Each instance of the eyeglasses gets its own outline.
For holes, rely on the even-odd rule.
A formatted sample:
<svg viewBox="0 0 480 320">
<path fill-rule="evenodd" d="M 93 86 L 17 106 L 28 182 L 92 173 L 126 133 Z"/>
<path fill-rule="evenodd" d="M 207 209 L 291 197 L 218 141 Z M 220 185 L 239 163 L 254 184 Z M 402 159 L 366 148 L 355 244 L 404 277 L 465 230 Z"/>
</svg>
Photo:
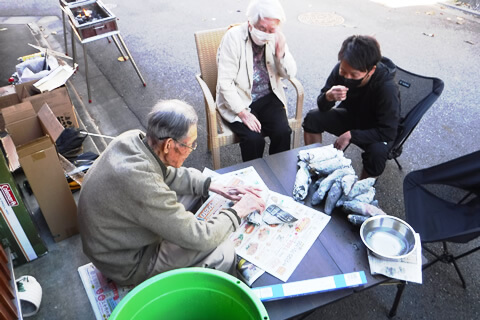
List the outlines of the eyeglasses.
<svg viewBox="0 0 480 320">
<path fill-rule="evenodd" d="M 193 151 L 195 151 L 198 145 L 197 141 L 194 141 L 191 146 L 188 145 L 181 142 L 174 138 L 170 137 L 160 137 L 159 140 L 169 139 L 170 138 L 182 146 L 191 149 Z"/>
</svg>

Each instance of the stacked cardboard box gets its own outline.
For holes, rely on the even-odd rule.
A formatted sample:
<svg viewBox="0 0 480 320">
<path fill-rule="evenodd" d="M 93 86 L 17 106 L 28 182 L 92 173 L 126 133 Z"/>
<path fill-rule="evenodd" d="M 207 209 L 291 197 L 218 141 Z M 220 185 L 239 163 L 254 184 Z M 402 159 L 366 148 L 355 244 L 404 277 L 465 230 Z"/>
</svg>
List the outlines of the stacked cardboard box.
<svg viewBox="0 0 480 320">
<path fill-rule="evenodd" d="M 3 109 L 3 113 L 6 129 L 13 142 L 15 148 L 11 148 L 11 143 L 5 143 L 7 159 L 14 159 L 18 157 L 18 161 L 26 176 L 52 234 L 57 242 L 77 233 L 76 205 L 66 179 L 56 151 L 54 142 L 62 132 L 63 128 L 47 104 L 46 104 L 36 113 L 31 103 L 28 101 Z"/>
<path fill-rule="evenodd" d="M 0 238 L 3 246 L 10 248 L 16 265 L 29 261 L 46 252 L 46 248 L 40 238 L 27 209 L 24 205 L 12 174 L 21 167 L 27 179 L 55 241 L 60 241 L 78 233 L 76 214 L 76 205 L 69 187 L 55 147 L 56 140 L 65 127 L 79 127 L 73 105 L 66 88 L 62 87 L 45 93 L 38 93 L 33 85 L 33 81 L 19 85 L 0 88 L 0 123 L 2 155 L 0 155 L 0 207 L 2 215 L 0 219 Z"/>
<path fill-rule="evenodd" d="M 38 112 L 45 102 L 47 103 L 58 120 L 64 127 L 74 127 L 78 128 L 78 123 L 72 101 L 65 86 L 56 89 L 49 92 L 41 93 L 32 85 L 37 81 L 32 81 L 21 84 L 0 87 L 0 130 L 4 130 L 5 127 L 2 115 L 2 110 L 7 107 L 23 102 L 30 101 L 35 111 Z"/>
</svg>

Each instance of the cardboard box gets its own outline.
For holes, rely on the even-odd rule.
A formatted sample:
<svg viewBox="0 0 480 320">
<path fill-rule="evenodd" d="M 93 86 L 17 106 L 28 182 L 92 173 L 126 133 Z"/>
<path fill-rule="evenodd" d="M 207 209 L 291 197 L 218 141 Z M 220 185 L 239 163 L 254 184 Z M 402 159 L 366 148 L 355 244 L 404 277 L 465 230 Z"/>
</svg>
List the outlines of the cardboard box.
<svg viewBox="0 0 480 320">
<path fill-rule="evenodd" d="M 37 115 L 30 102 L 24 102 L 4 109 L 3 113 L 4 115 L 4 119 L 9 121 L 8 128 L 8 132 L 16 146 L 25 144 L 35 139 L 44 135 L 44 133 Z"/>
<path fill-rule="evenodd" d="M 50 108 L 57 119 L 64 127 L 73 127 L 77 128 L 79 127 L 75 112 L 74 107 L 67 90 L 66 87 L 60 87 L 60 88 L 47 92 L 40 94 L 27 97 L 22 99 L 22 102 L 30 101 L 32 104 L 35 112 L 38 112 L 43 105 L 43 104 L 47 103 Z"/>
<path fill-rule="evenodd" d="M 47 252 L 47 249 L 38 233 L 37 229 L 17 187 L 15 180 L 8 168 L 3 152 L 1 152 L 0 159 L 0 242 L 3 247 L 10 249 L 14 265 L 17 266 L 33 260 Z"/>
<path fill-rule="evenodd" d="M 30 96 L 36 94 L 41 93 L 32 85 L 36 81 L 31 81 L 26 83 L 15 85 L 17 86 L 11 85 L 3 87 L 0 87 L 0 130 L 4 130 L 5 128 L 4 120 L 1 111 L 1 109 L 20 103 L 22 99 Z"/>
<path fill-rule="evenodd" d="M 39 94 L 41 92 L 32 85 L 36 82 L 36 80 L 24 83 L 15 85 L 11 85 L 0 88 L 0 109 L 22 102 L 23 99 L 33 95 Z"/>
<path fill-rule="evenodd" d="M 55 241 L 60 241 L 78 233 L 76 210 L 76 205 L 59 161 L 54 142 L 58 137 L 63 128 L 53 114 L 48 105 L 44 104 L 37 114 L 29 101 L 3 109 L 6 128 L 12 139 L 16 149 L 9 152 L 16 152 L 20 164 L 27 178 Z M 16 158 L 11 154 L 7 154 L 7 158 Z M 1 140 L 8 141 L 6 137 Z"/>
<path fill-rule="evenodd" d="M 56 89 L 49 92 L 41 93 L 32 85 L 37 81 L 31 81 L 13 86 L 12 85 L 0 88 L 0 130 L 4 130 L 5 126 L 1 110 L 10 106 L 29 101 L 33 106 L 34 110 L 38 112 L 45 102 L 47 103 L 60 123 L 65 127 L 73 127 L 78 128 L 78 122 L 73 104 L 65 86 Z"/>
</svg>

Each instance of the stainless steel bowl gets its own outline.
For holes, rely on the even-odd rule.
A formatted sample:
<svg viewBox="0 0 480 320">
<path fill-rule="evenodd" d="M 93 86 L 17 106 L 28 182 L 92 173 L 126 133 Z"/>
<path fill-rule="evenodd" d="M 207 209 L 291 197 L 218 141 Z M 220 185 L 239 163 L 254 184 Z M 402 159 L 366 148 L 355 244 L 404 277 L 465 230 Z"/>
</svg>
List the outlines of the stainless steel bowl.
<svg viewBox="0 0 480 320">
<path fill-rule="evenodd" d="M 406 257 L 414 251 L 418 244 L 416 240 L 413 228 L 404 221 L 396 217 L 387 215 L 381 215 L 368 218 L 362 225 L 360 229 L 360 235 L 363 242 L 372 253 L 377 256 L 384 259 L 398 260 Z"/>
</svg>

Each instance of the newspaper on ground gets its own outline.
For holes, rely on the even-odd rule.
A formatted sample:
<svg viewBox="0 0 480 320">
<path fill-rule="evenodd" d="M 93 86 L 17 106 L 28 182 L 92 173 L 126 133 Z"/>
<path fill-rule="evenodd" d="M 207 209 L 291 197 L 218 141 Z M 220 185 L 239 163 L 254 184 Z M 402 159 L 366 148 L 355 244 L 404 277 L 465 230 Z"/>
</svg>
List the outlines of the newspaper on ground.
<svg viewBox="0 0 480 320">
<path fill-rule="evenodd" d="M 260 214 L 261 219 L 255 219 L 256 223 L 250 223 L 251 219 L 245 219 L 238 230 L 231 234 L 230 238 L 235 244 L 237 254 L 257 267 L 286 282 L 329 221 L 331 217 L 295 201 L 291 198 L 269 190 L 253 167 L 232 172 L 215 178 L 232 183 L 255 186 L 265 190 L 260 194 L 266 203 L 266 210 Z M 234 203 L 216 194 L 211 196 L 197 212 L 195 217 L 207 221 L 222 208 L 229 207 Z M 258 216 L 258 212 L 252 214 Z"/>
<path fill-rule="evenodd" d="M 418 245 L 414 252 L 413 252 L 405 258 L 395 261 L 382 259 L 368 252 L 368 257 L 370 269 L 372 275 L 381 274 L 391 278 L 422 284 L 422 260 L 421 245 Z M 420 244 L 420 236 L 416 232 L 415 236 L 417 243 Z"/>
<path fill-rule="evenodd" d="M 127 286 L 119 286 L 111 280 L 106 278 L 91 262 L 87 264 L 79 267 L 78 270 L 79 274 L 94 312 L 96 320 L 104 320 L 109 318 L 114 309 L 120 302 L 134 287 L 133 285 Z"/>
</svg>

